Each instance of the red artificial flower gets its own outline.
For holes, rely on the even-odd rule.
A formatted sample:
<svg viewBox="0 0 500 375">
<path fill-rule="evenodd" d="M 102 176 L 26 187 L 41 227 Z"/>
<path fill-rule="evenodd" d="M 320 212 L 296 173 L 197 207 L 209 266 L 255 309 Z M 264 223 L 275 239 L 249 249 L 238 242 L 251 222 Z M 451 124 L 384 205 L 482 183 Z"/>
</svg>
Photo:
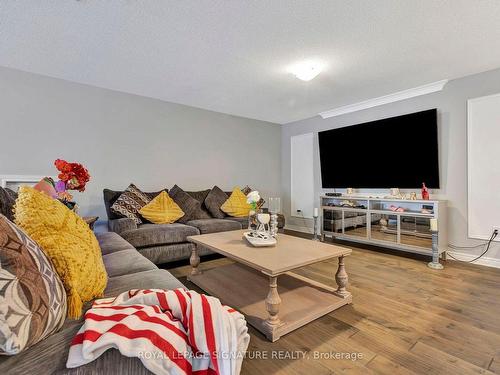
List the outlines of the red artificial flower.
<svg viewBox="0 0 500 375">
<path fill-rule="evenodd" d="M 59 173 L 58 178 L 66 183 L 66 189 L 71 190 L 77 190 L 81 192 L 85 191 L 85 185 L 90 179 L 90 175 L 85 167 L 78 163 L 69 163 L 61 159 L 57 159 L 54 163 L 56 167 L 61 173 Z"/>
</svg>

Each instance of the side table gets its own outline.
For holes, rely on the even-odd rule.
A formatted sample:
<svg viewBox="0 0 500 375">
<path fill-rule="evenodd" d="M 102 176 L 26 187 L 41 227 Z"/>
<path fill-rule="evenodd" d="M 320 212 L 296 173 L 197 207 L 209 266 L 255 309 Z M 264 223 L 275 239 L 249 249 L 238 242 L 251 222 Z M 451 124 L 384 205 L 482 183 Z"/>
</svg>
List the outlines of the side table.
<svg viewBox="0 0 500 375">
<path fill-rule="evenodd" d="M 87 217 L 83 217 L 83 219 L 89 226 L 91 230 L 94 230 L 94 226 L 96 221 L 97 221 L 99 217 L 97 216 L 89 216 Z"/>
</svg>

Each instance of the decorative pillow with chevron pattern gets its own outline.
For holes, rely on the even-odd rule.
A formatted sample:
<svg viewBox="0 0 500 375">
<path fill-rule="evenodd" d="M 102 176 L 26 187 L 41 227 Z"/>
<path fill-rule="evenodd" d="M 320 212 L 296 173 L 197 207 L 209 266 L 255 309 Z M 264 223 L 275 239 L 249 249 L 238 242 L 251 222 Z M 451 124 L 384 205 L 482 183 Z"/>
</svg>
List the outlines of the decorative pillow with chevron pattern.
<svg viewBox="0 0 500 375">
<path fill-rule="evenodd" d="M 116 214 L 125 217 L 132 219 L 136 224 L 140 224 L 143 222 L 140 215 L 139 211 L 147 204 L 151 201 L 151 198 L 131 183 L 127 188 L 118 198 L 113 204 L 110 209 Z"/>
</svg>

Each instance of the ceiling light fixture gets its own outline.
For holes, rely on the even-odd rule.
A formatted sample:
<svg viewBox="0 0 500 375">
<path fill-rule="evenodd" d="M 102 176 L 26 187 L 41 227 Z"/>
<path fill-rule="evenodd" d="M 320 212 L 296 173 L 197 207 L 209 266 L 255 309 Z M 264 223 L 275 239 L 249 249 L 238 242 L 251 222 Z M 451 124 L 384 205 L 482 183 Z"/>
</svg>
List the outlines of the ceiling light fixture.
<svg viewBox="0 0 500 375">
<path fill-rule="evenodd" d="M 309 81 L 313 79 L 321 72 L 323 68 L 323 64 L 318 62 L 312 61 L 303 61 L 292 66 L 288 69 L 290 73 L 294 74 L 298 79 L 305 81 Z"/>
</svg>

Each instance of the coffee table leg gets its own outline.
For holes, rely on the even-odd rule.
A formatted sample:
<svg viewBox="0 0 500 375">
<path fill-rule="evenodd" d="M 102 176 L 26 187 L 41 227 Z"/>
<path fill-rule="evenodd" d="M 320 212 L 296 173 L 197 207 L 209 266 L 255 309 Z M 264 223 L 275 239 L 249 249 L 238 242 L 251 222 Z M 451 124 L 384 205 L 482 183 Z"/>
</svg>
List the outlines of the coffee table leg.
<svg viewBox="0 0 500 375">
<path fill-rule="evenodd" d="M 192 267 L 191 271 L 191 275 L 197 275 L 201 273 L 201 272 L 198 268 L 198 267 L 200 263 L 200 258 L 198 254 L 198 252 L 197 245 L 193 245 L 193 247 L 190 258 L 190 264 Z"/>
<path fill-rule="evenodd" d="M 275 334 L 275 329 L 281 325 L 281 322 L 278 316 L 281 299 L 279 296 L 277 289 L 277 277 L 270 276 L 269 279 L 270 282 L 269 287 L 269 291 L 265 301 L 266 309 L 268 313 L 268 319 L 264 322 L 268 327 L 270 332 L 267 336 L 271 341 L 275 341 L 280 337 Z"/>
<path fill-rule="evenodd" d="M 337 290 L 335 292 L 336 295 L 343 298 L 351 297 L 351 293 L 346 290 L 346 287 L 348 283 L 348 275 L 345 269 L 344 256 L 340 256 L 338 259 L 338 269 L 335 275 L 335 279 L 338 286 Z"/>
</svg>

